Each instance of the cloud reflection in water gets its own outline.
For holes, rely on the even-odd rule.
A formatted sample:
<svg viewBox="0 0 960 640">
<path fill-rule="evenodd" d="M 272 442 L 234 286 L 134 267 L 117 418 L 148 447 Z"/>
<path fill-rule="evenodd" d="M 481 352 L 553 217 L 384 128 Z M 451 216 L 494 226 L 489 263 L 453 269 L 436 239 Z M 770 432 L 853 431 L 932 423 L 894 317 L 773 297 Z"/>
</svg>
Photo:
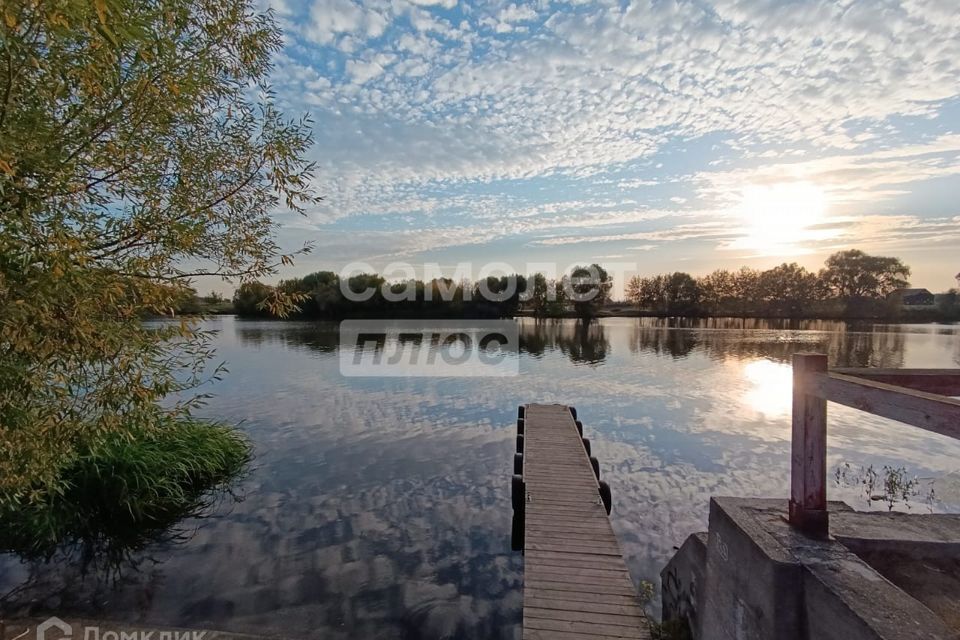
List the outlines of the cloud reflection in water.
<svg viewBox="0 0 960 640">
<path fill-rule="evenodd" d="M 520 622 L 522 558 L 510 551 L 509 477 L 511 473 L 516 405 L 528 402 L 562 402 L 577 406 L 614 497 L 613 521 L 635 578 L 655 581 L 673 546 L 705 526 L 709 495 L 787 496 L 789 446 L 790 356 L 795 351 L 825 351 L 838 366 L 954 366 L 960 365 L 960 337 L 955 327 L 848 327 L 839 323 L 772 323 L 748 320 L 674 321 L 610 319 L 585 327 L 570 321 L 521 321 L 521 378 L 343 379 L 338 372 L 336 325 L 283 322 L 246 322 L 225 318 L 209 321 L 220 329 L 219 352 L 232 372 L 217 387 L 205 414 L 241 424 L 257 445 L 256 469 L 244 487 L 245 501 L 225 506 L 184 545 L 151 549 L 158 562 L 114 585 L 62 565 L 20 565 L 14 557 L 0 560 L 0 593 L 34 576 L 35 583 L 3 606 L 9 616 L 52 613 L 301 637 L 348 638 L 513 638 Z M 934 476 L 957 470 L 960 443 L 833 405 L 830 410 L 830 463 L 903 464 L 917 474 Z M 856 495 L 831 492 L 861 508 Z"/>
</svg>

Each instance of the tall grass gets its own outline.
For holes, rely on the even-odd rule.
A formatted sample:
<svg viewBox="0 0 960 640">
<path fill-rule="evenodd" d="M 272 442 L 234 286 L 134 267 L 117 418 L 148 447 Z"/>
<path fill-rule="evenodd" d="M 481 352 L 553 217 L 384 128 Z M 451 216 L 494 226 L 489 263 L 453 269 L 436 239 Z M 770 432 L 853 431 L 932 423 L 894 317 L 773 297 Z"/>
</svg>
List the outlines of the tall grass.
<svg viewBox="0 0 960 640">
<path fill-rule="evenodd" d="M 248 441 L 233 428 L 190 420 L 176 422 L 146 434 L 112 438 L 64 457 L 68 460 L 59 471 L 60 491 L 26 503 L 7 505 L 0 514 L 0 549 L 32 556 L 50 554 L 59 546 L 71 542 L 98 543 L 129 548 L 140 546 L 181 519 L 195 514 L 204 506 L 212 491 L 223 487 L 243 473 L 251 458 L 252 450 Z"/>
</svg>

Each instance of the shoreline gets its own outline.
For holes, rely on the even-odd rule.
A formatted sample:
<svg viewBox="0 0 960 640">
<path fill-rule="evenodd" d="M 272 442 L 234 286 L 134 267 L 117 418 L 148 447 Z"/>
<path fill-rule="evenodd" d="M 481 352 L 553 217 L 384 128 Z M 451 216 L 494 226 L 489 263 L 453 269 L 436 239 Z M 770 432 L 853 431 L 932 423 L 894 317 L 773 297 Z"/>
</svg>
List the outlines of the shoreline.
<svg viewBox="0 0 960 640">
<path fill-rule="evenodd" d="M 612 308 L 599 310 L 590 318 L 583 318 L 572 312 L 541 316 L 537 316 L 530 312 L 520 312 L 506 316 L 452 315 L 436 314 L 351 314 L 340 316 L 319 316 L 315 317 L 294 315 L 286 318 L 267 315 L 243 315 L 230 310 L 219 311 L 205 314 L 178 314 L 184 316 L 214 317 L 229 316 L 246 321 L 270 321 L 283 322 L 310 321 L 375 320 L 419 319 L 442 320 L 485 320 L 501 318 L 527 318 L 543 320 L 594 320 L 614 318 L 645 318 L 687 320 L 764 320 L 787 321 L 820 321 L 888 324 L 935 324 L 950 326 L 958 324 L 960 320 L 933 317 L 937 314 L 918 313 L 899 317 L 866 316 L 814 315 L 791 316 L 787 315 L 753 314 L 675 314 L 640 311 L 634 309 Z M 153 319 L 164 319 L 163 315 Z"/>
</svg>

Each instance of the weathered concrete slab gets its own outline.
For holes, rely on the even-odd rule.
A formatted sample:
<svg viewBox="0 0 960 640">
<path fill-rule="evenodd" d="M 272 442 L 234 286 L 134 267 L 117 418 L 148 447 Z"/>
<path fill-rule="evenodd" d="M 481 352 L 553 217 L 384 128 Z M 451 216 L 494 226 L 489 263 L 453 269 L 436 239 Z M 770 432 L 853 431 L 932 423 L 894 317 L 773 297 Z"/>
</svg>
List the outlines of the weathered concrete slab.
<svg viewBox="0 0 960 640">
<path fill-rule="evenodd" d="M 838 540 L 892 583 L 924 604 L 940 617 L 954 631 L 960 634 L 960 515 L 948 514 L 924 514 L 888 512 L 872 512 L 868 513 L 848 512 L 834 520 L 833 533 Z"/>
<path fill-rule="evenodd" d="M 704 585 L 708 534 L 703 532 L 690 535 L 661 573 L 662 619 L 663 623 L 673 623 L 676 628 L 685 628 L 686 633 L 693 635 L 698 628 L 698 599 Z"/>
<path fill-rule="evenodd" d="M 864 550 L 857 555 L 898 587 L 921 602 L 935 613 L 955 632 L 960 634 L 960 559 L 956 556 L 917 556 L 914 552 L 896 551 Z"/>
<path fill-rule="evenodd" d="M 889 512 L 865 512 L 847 511 L 838 515 L 831 526 L 831 535 L 849 548 L 855 547 L 909 552 L 917 552 L 924 547 L 928 547 L 928 551 L 939 554 L 948 553 L 960 553 L 960 515 Z"/>
<path fill-rule="evenodd" d="M 802 569 L 787 549 L 766 530 L 762 523 L 745 510 L 748 505 L 726 499 L 712 499 L 710 506 L 707 558 L 697 637 L 706 640 L 800 640 L 799 632 L 802 628 Z M 787 500 L 776 501 L 777 508 L 786 513 Z"/>
<path fill-rule="evenodd" d="M 695 631 L 701 640 L 862 640 L 953 640 L 957 636 L 931 608 L 901 589 L 835 539 L 813 539 L 799 533 L 787 523 L 787 501 L 732 498 L 712 499 L 707 550 L 705 588 L 698 597 L 699 628 Z M 831 522 L 836 523 L 855 513 L 843 503 L 829 503 Z"/>
</svg>

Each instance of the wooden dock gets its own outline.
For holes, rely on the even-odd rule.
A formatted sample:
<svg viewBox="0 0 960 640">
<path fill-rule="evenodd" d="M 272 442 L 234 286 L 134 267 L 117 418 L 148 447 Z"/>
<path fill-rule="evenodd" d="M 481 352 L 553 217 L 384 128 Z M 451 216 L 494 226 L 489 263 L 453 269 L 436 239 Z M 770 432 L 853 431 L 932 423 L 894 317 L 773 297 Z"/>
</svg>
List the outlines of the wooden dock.
<svg viewBox="0 0 960 640">
<path fill-rule="evenodd" d="M 598 464 L 589 457 L 589 443 L 584 441 L 574 413 L 567 406 L 531 404 L 521 408 L 522 419 L 518 420 L 518 455 L 515 465 L 514 488 L 515 512 L 522 519 L 524 562 L 523 640 L 601 640 L 605 638 L 650 639 L 647 621 L 609 521 L 604 501 L 609 505 L 609 489 L 604 485 L 605 496 L 602 500 Z"/>
</svg>

